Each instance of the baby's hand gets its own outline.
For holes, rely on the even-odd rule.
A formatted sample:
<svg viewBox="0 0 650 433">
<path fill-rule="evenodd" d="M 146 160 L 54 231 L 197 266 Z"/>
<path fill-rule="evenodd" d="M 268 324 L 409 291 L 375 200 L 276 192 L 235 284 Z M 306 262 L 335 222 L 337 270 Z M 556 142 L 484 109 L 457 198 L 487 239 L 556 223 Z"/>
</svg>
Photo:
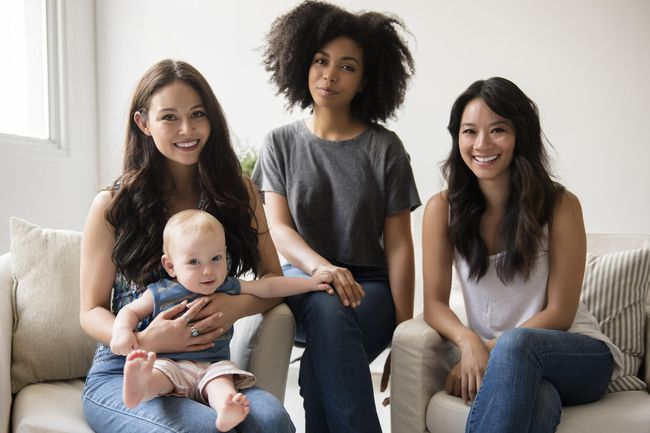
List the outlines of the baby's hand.
<svg viewBox="0 0 650 433">
<path fill-rule="evenodd" d="M 114 354 L 126 356 L 134 350 L 139 348 L 139 344 L 136 335 L 132 331 L 126 330 L 115 332 L 110 342 L 110 346 L 111 350 Z"/>
<path fill-rule="evenodd" d="M 311 278 L 313 284 L 312 291 L 327 291 L 327 293 L 331 295 L 334 294 L 334 290 L 331 285 L 333 278 L 330 272 L 324 271 L 319 271 L 314 274 Z"/>
</svg>

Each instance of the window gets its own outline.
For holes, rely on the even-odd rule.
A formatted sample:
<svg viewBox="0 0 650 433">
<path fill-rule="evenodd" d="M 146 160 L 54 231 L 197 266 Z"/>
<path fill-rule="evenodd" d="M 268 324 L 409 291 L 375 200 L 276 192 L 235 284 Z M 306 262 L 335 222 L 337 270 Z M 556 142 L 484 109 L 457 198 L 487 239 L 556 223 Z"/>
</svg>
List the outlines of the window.
<svg viewBox="0 0 650 433">
<path fill-rule="evenodd" d="M 0 55 L 3 59 L 3 66 L 0 70 L 0 94 L 2 98 L 0 105 L 0 140 L 4 145 L 17 146 L 28 144 L 60 147 L 59 101 L 57 31 L 57 0 L 1 0 L 0 5 Z"/>
</svg>

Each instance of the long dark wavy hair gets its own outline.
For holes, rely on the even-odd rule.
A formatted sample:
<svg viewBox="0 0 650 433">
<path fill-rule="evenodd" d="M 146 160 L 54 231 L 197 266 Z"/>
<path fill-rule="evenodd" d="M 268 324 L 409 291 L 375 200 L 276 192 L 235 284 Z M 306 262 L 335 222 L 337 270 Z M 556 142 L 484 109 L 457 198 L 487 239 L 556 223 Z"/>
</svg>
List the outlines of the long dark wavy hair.
<svg viewBox="0 0 650 433">
<path fill-rule="evenodd" d="M 496 114 L 511 121 L 514 126 L 516 140 L 510 168 L 509 194 L 501 223 L 498 229 L 498 247 L 503 253 L 496 262 L 497 274 L 503 282 L 509 282 L 519 273 L 526 280 L 533 269 L 545 225 L 550 224 L 554 207 L 564 188 L 552 179 L 547 152 L 544 145 L 537 106 L 511 81 L 497 76 L 486 80 L 476 81 L 457 98 L 452 108 L 448 128 L 452 138 L 452 149 L 442 168 L 448 184 L 448 199 L 450 208 L 449 223 L 449 238 L 456 251 L 469 263 L 470 277 L 478 280 L 486 273 L 489 262 L 488 252 L 479 232 L 481 218 L 487 207 L 476 177 L 463 160 L 459 148 L 459 136 L 461 120 L 465 107 L 471 101 L 479 97 Z"/>
<path fill-rule="evenodd" d="M 231 144 L 227 123 L 221 107 L 205 78 L 192 66 L 184 62 L 166 59 L 154 64 L 141 78 L 133 95 L 130 105 L 122 174 L 108 189 L 112 192 L 113 198 L 106 211 L 106 219 L 114 229 L 116 240 L 112 256 L 118 271 L 124 274 L 126 278 L 141 287 L 164 276 L 164 272 L 160 264 L 163 240 L 162 235 L 168 216 L 168 202 L 171 193 L 168 189 L 170 177 L 165 158 L 156 148 L 153 139 L 142 132 L 134 120 L 134 116 L 137 111 L 146 119 L 152 97 L 165 86 L 179 80 L 190 86 L 200 95 L 211 126 L 210 135 L 200 155 L 197 170 L 197 180 L 201 193 L 201 208 L 216 217 L 224 226 L 231 263 L 230 274 L 234 276 L 249 271 L 257 274 L 259 257 L 257 231 L 251 224 L 255 217 L 238 160 Z"/>
<path fill-rule="evenodd" d="M 309 68 L 316 52 L 329 42 L 341 36 L 347 36 L 360 45 L 363 51 L 365 88 L 353 98 L 350 111 L 354 117 L 366 122 L 383 122 L 394 114 L 403 101 L 409 80 L 414 72 L 414 61 L 407 45 L 399 32 L 406 31 L 404 24 L 396 17 L 376 12 L 352 13 L 329 3 L 317 1 L 305 1 L 273 22 L 270 30 L 267 34 L 263 60 L 266 70 L 271 73 L 271 82 L 276 83 L 278 93 L 286 97 L 289 110 L 297 105 L 302 109 L 312 106 L 313 102 L 308 85 Z"/>
</svg>

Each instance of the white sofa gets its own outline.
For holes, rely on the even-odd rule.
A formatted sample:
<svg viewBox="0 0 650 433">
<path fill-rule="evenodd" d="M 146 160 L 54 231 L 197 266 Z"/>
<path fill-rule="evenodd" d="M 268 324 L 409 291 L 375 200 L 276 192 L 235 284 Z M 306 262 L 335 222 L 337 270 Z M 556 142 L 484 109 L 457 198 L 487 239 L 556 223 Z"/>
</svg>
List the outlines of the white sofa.
<svg viewBox="0 0 650 433">
<path fill-rule="evenodd" d="M 0 433 L 13 432 L 18 433 L 92 433 L 83 416 L 80 398 L 83 386 L 83 377 L 71 379 L 30 384 L 23 388 L 16 395 L 11 395 L 12 330 L 15 326 L 13 304 L 14 276 L 12 270 L 11 253 L 0 256 Z M 235 337 L 231 345 L 232 357 L 242 368 L 252 371 L 257 377 L 259 386 L 271 392 L 283 402 L 288 371 L 289 359 L 295 331 L 295 323 L 292 315 L 286 304 L 280 304 L 262 315 L 251 316 L 238 321 L 235 326 Z M 92 354 L 68 353 L 69 358 L 88 357 Z M 78 322 L 78 315 L 72 315 L 69 320 Z M 60 271 L 67 272 L 64 266 Z"/>
<path fill-rule="evenodd" d="M 460 359 L 456 346 L 444 339 L 425 322 L 420 314 L 417 318 L 401 323 L 395 332 L 392 347 L 391 406 L 392 433 L 461 433 L 465 431 L 465 424 L 469 409 L 460 399 L 449 395 L 442 389 L 448 370 Z M 599 401 L 589 404 L 564 408 L 557 433 L 650 433 L 650 396 L 647 389 L 643 391 L 631 391 L 608 393 Z M 650 235 L 625 235 L 600 234 L 588 236 L 588 252 L 594 255 L 650 247 Z M 650 296 L 645 303 L 645 349 L 644 360 L 638 376 L 650 385 Z M 463 321 L 465 314 L 461 296 L 457 287 L 452 290 L 451 307 Z"/>
</svg>

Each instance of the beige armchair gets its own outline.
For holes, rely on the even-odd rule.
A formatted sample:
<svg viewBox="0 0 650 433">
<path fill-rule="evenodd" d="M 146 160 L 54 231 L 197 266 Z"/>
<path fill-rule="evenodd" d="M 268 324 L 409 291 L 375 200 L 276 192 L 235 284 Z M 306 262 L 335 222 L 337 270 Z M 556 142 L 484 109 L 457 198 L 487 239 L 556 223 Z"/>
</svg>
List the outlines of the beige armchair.
<svg viewBox="0 0 650 433">
<path fill-rule="evenodd" d="M 27 315 L 23 309 L 19 312 L 23 315 L 18 317 L 16 289 L 22 290 L 15 279 L 13 252 L 0 256 L 0 433 L 13 432 L 28 433 L 32 432 L 93 433 L 85 421 L 81 406 L 81 395 L 83 387 L 83 374 L 64 380 L 53 380 L 29 384 L 12 395 L 12 380 L 15 384 L 13 369 L 16 356 L 12 352 L 12 340 L 19 328 L 23 328 L 26 324 L 19 321 Z M 235 336 L 231 345 L 232 359 L 243 368 L 251 371 L 258 377 L 257 385 L 273 393 L 279 400 L 283 402 L 288 371 L 289 359 L 295 332 L 295 323 L 292 315 L 286 304 L 280 304 L 266 313 L 242 319 L 235 324 Z M 82 369 L 87 371 L 92 356 L 93 342 L 82 347 L 91 349 L 75 351 L 62 346 L 54 355 L 71 364 L 83 361 Z M 70 327 L 78 328 L 78 294 L 70 311 L 77 311 L 66 318 Z M 69 268 L 69 262 L 60 259 L 57 272 L 68 273 L 78 276 L 78 269 Z M 41 287 L 41 296 L 47 301 L 49 287 Z M 42 259 L 35 257 L 32 266 L 44 266 Z M 78 243 L 78 235 L 71 231 L 73 243 Z M 78 282 L 70 293 L 79 293 Z M 51 335 L 55 335 L 57 329 L 51 329 Z M 33 228 L 31 233 L 41 228 Z M 14 242 L 12 237 L 12 252 L 14 247 Z"/>
<path fill-rule="evenodd" d="M 391 417 L 392 433 L 461 433 L 465 431 L 465 424 L 469 409 L 460 398 L 450 396 L 442 389 L 448 370 L 460 359 L 456 346 L 444 339 L 425 322 L 420 316 L 401 324 L 395 331 L 392 347 L 391 406 Z M 557 433 L 650 433 L 650 395 L 647 390 L 608 393 L 599 401 L 589 404 L 564 408 Z M 588 236 L 588 249 L 590 254 L 599 255 L 619 251 L 650 247 L 650 235 L 619 235 L 600 234 Z M 638 375 L 650 387 L 650 297 L 646 297 L 645 346 L 644 360 Z M 459 289 L 453 288 L 450 305 L 463 321 L 465 314 Z"/>
</svg>

